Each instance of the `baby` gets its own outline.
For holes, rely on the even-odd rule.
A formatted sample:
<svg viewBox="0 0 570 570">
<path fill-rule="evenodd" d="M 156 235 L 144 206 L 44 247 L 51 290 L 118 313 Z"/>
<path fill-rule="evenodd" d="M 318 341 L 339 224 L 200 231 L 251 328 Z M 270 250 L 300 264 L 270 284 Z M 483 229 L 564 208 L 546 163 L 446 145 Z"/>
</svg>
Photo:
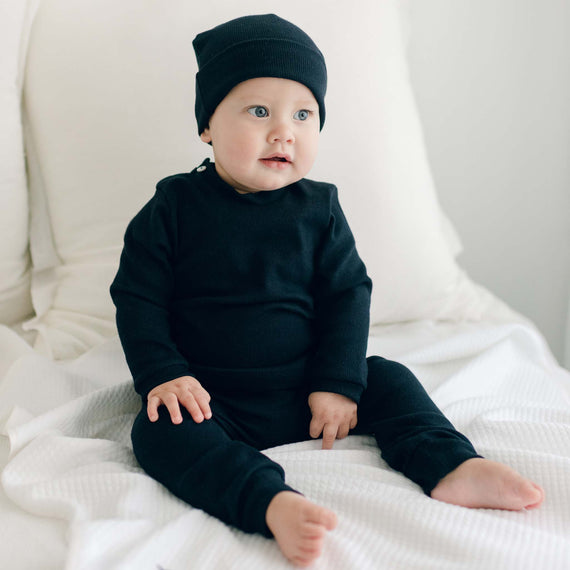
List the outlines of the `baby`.
<svg viewBox="0 0 570 570">
<path fill-rule="evenodd" d="M 434 499 L 463 506 L 517 510 L 536 507 L 543 501 L 543 490 L 508 467 L 482 458 L 436 407 L 412 372 L 401 364 L 376 356 L 366 358 L 371 284 L 332 185 L 306 179 L 316 157 L 320 132 L 325 121 L 326 66 L 321 52 L 301 29 L 273 14 L 238 18 L 198 35 L 193 42 L 199 67 L 196 79 L 196 114 L 200 139 L 212 146 L 215 162 L 205 161 L 191 172 L 167 177 L 158 183 L 156 193 L 128 225 L 119 270 L 111 287 L 121 342 L 143 404 L 132 430 L 133 449 L 141 467 L 178 497 L 237 528 L 275 538 L 284 555 L 297 566 L 307 566 L 321 554 L 324 536 L 338 524 L 335 512 L 314 503 L 286 484 L 283 469 L 260 451 L 267 448 L 322 436 L 323 450 L 350 433 L 374 435 L 384 459 Z"/>
</svg>

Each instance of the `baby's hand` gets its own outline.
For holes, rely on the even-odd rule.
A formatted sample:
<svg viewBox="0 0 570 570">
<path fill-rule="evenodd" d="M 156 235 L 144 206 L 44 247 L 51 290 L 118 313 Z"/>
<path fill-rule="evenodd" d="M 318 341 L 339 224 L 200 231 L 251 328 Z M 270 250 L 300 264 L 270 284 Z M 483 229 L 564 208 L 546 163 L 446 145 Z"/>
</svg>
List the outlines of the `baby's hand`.
<svg viewBox="0 0 570 570">
<path fill-rule="evenodd" d="M 210 395 L 195 378 L 188 376 L 183 376 L 156 386 L 148 395 L 147 412 L 150 421 L 154 422 L 158 420 L 158 406 L 165 405 L 169 411 L 172 423 L 176 424 L 180 424 L 182 420 L 179 403 L 183 405 L 191 415 L 193 420 L 197 423 L 201 423 L 205 419 L 209 419 L 213 416 L 209 405 L 210 399 Z"/>
<path fill-rule="evenodd" d="M 310 437 L 316 438 L 323 434 L 323 440 L 322 449 L 332 449 L 335 439 L 342 439 L 348 435 L 350 429 L 353 429 L 357 424 L 357 404 L 352 400 L 345 396 L 339 394 L 327 392 L 314 392 L 309 395 L 308 403 L 312 413 L 312 419 L 310 425 Z"/>
</svg>

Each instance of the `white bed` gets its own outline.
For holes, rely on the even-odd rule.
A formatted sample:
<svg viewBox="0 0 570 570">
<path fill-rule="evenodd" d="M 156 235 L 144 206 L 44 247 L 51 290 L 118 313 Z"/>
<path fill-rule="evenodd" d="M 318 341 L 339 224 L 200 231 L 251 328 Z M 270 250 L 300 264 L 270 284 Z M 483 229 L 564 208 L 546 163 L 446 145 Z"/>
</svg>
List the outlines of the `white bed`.
<svg viewBox="0 0 570 570">
<path fill-rule="evenodd" d="M 0 35 L 5 53 L 13 56 L 0 84 L 11 137 L 1 139 L 3 156 L 10 157 L 1 181 L 0 225 L 11 237 L 0 244 L 0 390 L 0 463 L 3 467 L 0 500 L 0 567 L 15 570 L 57 569 L 88 570 L 276 569 L 289 567 L 273 541 L 239 532 L 176 499 L 137 467 L 130 444 L 130 427 L 139 404 L 115 331 L 108 286 L 116 268 L 125 224 L 153 192 L 154 183 L 165 174 L 194 168 L 207 153 L 196 137 L 193 115 L 193 56 L 190 43 L 196 33 L 232 16 L 266 11 L 264 2 L 219 0 L 216 12 L 181 0 L 168 3 L 106 0 L 52 0 L 21 2 L 7 1 Z M 558 366 L 536 327 L 474 282 L 456 262 L 462 243 L 440 208 L 431 178 L 407 73 L 400 18 L 394 1 L 369 0 L 357 14 L 346 1 L 292 0 L 278 13 L 304 27 L 324 51 L 331 76 L 321 156 L 313 177 L 334 181 L 375 285 L 369 352 L 402 361 L 418 375 L 438 405 L 484 456 L 507 463 L 545 487 L 546 500 L 539 510 L 516 512 L 465 509 L 428 499 L 415 484 L 385 466 L 371 438 L 351 436 L 324 452 L 314 440 L 265 451 L 284 466 L 290 484 L 339 514 L 340 524 L 326 539 L 325 553 L 313 567 L 328 570 L 497 569 L 568 570 L 570 562 L 570 373 Z M 374 109 L 355 129 L 354 109 Z M 24 132 L 20 130 L 19 100 L 24 88 Z M 22 140 L 27 152 L 28 178 L 23 167 Z"/>
</svg>

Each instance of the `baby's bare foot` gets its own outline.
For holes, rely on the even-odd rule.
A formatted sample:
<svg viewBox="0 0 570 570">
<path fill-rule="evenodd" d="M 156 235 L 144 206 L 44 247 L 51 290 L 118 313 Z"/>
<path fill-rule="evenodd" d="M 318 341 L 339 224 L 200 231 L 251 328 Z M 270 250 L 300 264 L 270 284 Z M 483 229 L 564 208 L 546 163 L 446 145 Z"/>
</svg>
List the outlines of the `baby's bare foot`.
<svg viewBox="0 0 570 570">
<path fill-rule="evenodd" d="M 473 508 L 485 508 L 509 510 L 517 510 L 537 508 L 542 502 L 544 497 L 544 491 L 540 486 L 525 478 L 509 467 L 503 464 L 480 458 L 474 458 L 464 462 L 440 481 L 430 494 L 432 498 L 452 504 Z"/>
<path fill-rule="evenodd" d="M 274 496 L 267 509 L 266 521 L 285 557 L 298 566 L 307 566 L 321 555 L 324 539 L 327 531 L 333 530 L 337 524 L 337 518 L 334 512 L 313 503 L 298 493 L 283 491 Z"/>
</svg>

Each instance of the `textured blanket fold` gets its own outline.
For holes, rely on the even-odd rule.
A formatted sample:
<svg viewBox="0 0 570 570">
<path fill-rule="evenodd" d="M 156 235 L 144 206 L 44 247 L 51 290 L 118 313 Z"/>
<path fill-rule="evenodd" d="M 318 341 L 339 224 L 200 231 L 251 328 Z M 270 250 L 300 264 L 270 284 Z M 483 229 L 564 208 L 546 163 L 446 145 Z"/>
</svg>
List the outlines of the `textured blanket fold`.
<svg viewBox="0 0 570 570">
<path fill-rule="evenodd" d="M 535 329 L 523 324 L 487 324 L 437 325 L 427 322 L 387 327 L 371 336 L 369 352 L 400 360 L 413 369 L 451 421 L 472 440 L 481 455 L 507 463 L 545 487 L 546 499 L 540 510 L 518 512 L 466 509 L 431 500 L 417 486 L 385 465 L 372 437 L 354 436 L 336 442 L 333 451 L 321 451 L 320 442 L 310 441 L 269 449 L 264 452 L 285 467 L 287 482 L 315 501 L 335 510 L 341 523 L 328 535 L 324 554 L 313 567 L 329 570 L 354 568 L 376 570 L 450 569 L 475 570 L 568 570 L 570 560 L 570 374 L 557 366 Z M 178 500 L 138 468 L 130 444 L 130 427 L 140 404 L 116 339 L 68 364 L 56 364 L 25 350 L 0 382 L 0 426 L 11 447 L 1 481 L 13 512 L 22 511 L 51 525 L 66 525 L 64 544 L 38 552 L 39 567 L 96 570 L 123 569 L 152 570 L 290 568 L 272 540 L 241 533 Z M 13 553 L 29 548 L 27 536 L 11 532 L 9 558 L 0 553 L 1 568 L 26 568 Z M 6 508 L 0 518 L 4 524 L 9 513 Z"/>
</svg>

